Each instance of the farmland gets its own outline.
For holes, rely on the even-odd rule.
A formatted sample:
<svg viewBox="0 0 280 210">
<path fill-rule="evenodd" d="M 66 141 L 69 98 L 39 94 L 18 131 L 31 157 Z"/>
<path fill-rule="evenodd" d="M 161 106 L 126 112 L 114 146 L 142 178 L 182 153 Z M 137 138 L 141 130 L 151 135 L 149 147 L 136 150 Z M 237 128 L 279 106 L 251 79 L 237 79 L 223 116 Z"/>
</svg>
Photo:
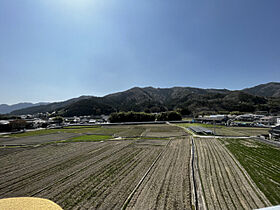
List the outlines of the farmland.
<svg viewBox="0 0 280 210">
<path fill-rule="evenodd" d="M 189 139 L 177 139 L 172 141 L 167 151 L 162 156 L 162 161 L 153 168 L 151 172 L 140 187 L 136 192 L 128 206 L 128 209 L 190 209 L 191 205 L 191 201 L 190 176 L 189 178 L 190 171 L 189 167 L 190 157 L 190 144 Z"/>
<path fill-rule="evenodd" d="M 186 135 L 183 130 L 177 127 L 165 125 L 124 125 L 120 126 L 102 126 L 80 127 L 73 127 L 61 129 L 53 129 L 33 131 L 17 134 L 13 134 L 0 137 L 0 146 L 22 146 L 39 145 L 49 143 L 67 142 L 78 141 L 93 141 L 114 139 L 123 138 L 129 138 L 127 139 L 136 138 L 166 138 Z"/>
<path fill-rule="evenodd" d="M 50 199 L 66 209 L 192 209 L 198 206 L 208 209 L 250 209 L 279 204 L 279 172 L 280 160 L 279 149 L 259 143 L 249 139 L 217 139 L 208 137 L 192 139 L 182 128 L 173 125 L 163 124 L 151 124 L 147 125 L 121 125 L 68 127 L 61 129 L 42 130 L 10 135 L 0 138 L 0 198 L 27 196 L 32 196 Z M 249 133 L 255 131 L 243 128 L 242 132 Z M 192 169 L 193 163 L 196 170 Z"/>
<path fill-rule="evenodd" d="M 240 139 L 221 139 L 221 141 L 236 158 L 246 170 L 251 177 L 257 185 L 264 193 L 273 205 L 276 205 L 280 203 L 280 149 L 263 143 L 257 142 L 251 139 L 244 140 Z"/>
<path fill-rule="evenodd" d="M 258 189 L 248 176 L 244 172 L 244 170 L 228 152 L 222 144 L 218 140 L 211 138 L 197 138 L 194 140 L 198 158 L 198 166 L 201 185 L 207 209 L 252 209 L 264 207 L 270 205 L 269 201 L 266 198 Z"/>
<path fill-rule="evenodd" d="M 247 127 L 230 127 L 219 125 L 206 124 L 194 123 L 181 123 L 183 124 L 178 124 L 176 125 L 181 126 L 187 128 L 191 126 L 197 126 L 206 127 L 206 128 L 211 130 L 214 131 L 215 135 L 224 136 L 232 136 L 237 137 L 244 136 L 248 137 L 251 136 L 255 136 L 264 134 L 268 134 L 268 128 Z"/>
<path fill-rule="evenodd" d="M 168 189 L 171 183 L 177 183 L 176 187 L 181 189 L 185 199 L 175 202 L 187 202 L 190 207 L 190 201 L 189 197 L 190 191 L 189 169 L 188 165 L 189 161 L 189 141 L 184 132 L 179 128 L 165 125 L 149 126 L 144 126 L 119 126 L 100 128 L 84 128 L 62 131 L 40 135 L 32 135 L 21 137 L 9 137 L 11 141 L 21 140 L 25 143 L 29 143 L 29 147 L 1 148 L 0 159 L 1 168 L 0 177 L 0 198 L 24 196 L 32 196 L 46 198 L 56 202 L 65 209 L 91 208 L 96 209 L 120 209 L 125 202 L 127 198 L 153 163 L 155 163 L 155 173 L 151 171 L 150 177 L 158 177 L 162 174 L 166 173 L 171 174 L 181 174 L 182 180 L 177 180 L 177 176 L 171 176 L 168 180 Z M 45 144 L 46 138 L 42 144 L 32 141 L 37 137 L 38 139 L 50 137 L 54 135 L 58 135 L 62 136 L 68 133 L 78 135 L 73 142 L 50 141 L 49 144 Z M 89 139 L 85 139 L 85 135 L 90 133 L 89 137 L 102 135 L 100 141 L 94 138 L 92 142 L 84 141 Z M 107 139 L 103 137 L 109 134 L 115 137 L 124 137 L 126 138 L 107 141 Z M 165 199 L 172 204 L 171 198 L 175 196 L 175 191 L 172 191 Z M 183 154 L 185 159 L 181 159 L 176 152 Z M 165 168 L 165 162 L 169 162 L 170 166 Z M 177 158 L 182 161 L 176 163 Z M 184 168 L 180 167 L 182 164 Z M 172 161 L 169 160 L 170 156 Z"/>
</svg>

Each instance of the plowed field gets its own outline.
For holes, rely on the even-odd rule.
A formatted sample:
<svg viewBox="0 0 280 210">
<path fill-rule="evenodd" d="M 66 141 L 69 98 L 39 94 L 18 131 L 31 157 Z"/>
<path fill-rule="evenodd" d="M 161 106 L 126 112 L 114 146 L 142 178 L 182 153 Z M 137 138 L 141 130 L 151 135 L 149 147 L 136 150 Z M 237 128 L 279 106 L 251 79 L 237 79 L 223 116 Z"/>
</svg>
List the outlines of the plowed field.
<svg viewBox="0 0 280 210">
<path fill-rule="evenodd" d="M 183 139 L 175 139 L 171 141 L 171 142 L 163 153 L 157 164 L 153 168 L 145 179 L 145 180 L 137 190 L 128 205 L 127 209 L 191 209 L 190 168 L 189 169 L 190 157 L 190 141 L 188 137 Z"/>
<path fill-rule="evenodd" d="M 33 196 L 51 199 L 60 205 L 65 209 L 89 208 L 98 209 L 96 208 L 105 209 L 120 208 L 129 194 L 136 185 L 157 156 L 169 141 L 161 141 L 157 140 L 149 141 L 148 139 L 144 145 L 143 140 L 135 141 L 127 141 L 109 142 L 102 142 L 68 143 L 54 145 L 50 145 L 14 152 L 10 154 L 4 155 L 0 158 L 1 171 L 0 172 L 0 198 L 23 196 Z"/>
<path fill-rule="evenodd" d="M 210 138 L 194 138 L 198 159 L 198 166 L 201 184 L 207 209 L 252 209 L 264 207 L 270 205 L 270 203 L 264 195 L 251 180 L 244 169 L 222 144 L 218 140 Z"/>
</svg>

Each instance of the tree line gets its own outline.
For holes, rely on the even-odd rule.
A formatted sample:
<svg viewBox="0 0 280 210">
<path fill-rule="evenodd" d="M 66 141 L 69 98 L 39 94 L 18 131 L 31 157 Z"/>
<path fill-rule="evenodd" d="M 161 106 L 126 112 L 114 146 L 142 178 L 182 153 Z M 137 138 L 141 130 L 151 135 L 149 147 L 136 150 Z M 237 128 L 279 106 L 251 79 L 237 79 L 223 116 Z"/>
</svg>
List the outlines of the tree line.
<svg viewBox="0 0 280 210">
<path fill-rule="evenodd" d="M 182 118 L 181 114 L 175 111 L 172 111 L 164 112 L 156 114 L 141 112 L 136 112 L 130 111 L 128 112 L 117 112 L 113 113 L 110 115 L 108 120 L 112 123 L 125 122 L 136 122 L 155 121 L 172 121 L 181 120 Z"/>
</svg>

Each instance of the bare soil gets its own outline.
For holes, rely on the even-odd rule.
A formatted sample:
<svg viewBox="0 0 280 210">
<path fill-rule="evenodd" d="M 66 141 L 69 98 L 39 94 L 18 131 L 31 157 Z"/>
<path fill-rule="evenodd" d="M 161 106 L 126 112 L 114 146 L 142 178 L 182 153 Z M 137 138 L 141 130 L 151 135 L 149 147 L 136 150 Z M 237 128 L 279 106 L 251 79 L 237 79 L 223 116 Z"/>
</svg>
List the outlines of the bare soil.
<svg viewBox="0 0 280 210">
<path fill-rule="evenodd" d="M 261 193 L 259 191 L 249 178 L 245 175 L 246 171 L 238 165 L 236 160 L 230 154 L 224 146 L 216 139 L 195 138 L 196 149 L 197 151 L 199 172 L 203 188 L 207 209 L 252 209 L 265 207 L 269 203 L 265 196 Z"/>
<path fill-rule="evenodd" d="M 145 172 L 149 167 L 157 156 L 164 148 L 168 141 L 162 140 L 161 143 L 148 140 L 146 144 L 143 139 L 139 142 L 135 141 L 126 140 L 120 141 L 73 143 L 54 144 L 32 148 L 18 150 L 12 153 L 0 156 L 0 163 L 1 167 L 0 176 L 0 198 L 32 196 L 47 198 L 61 205 L 63 209 L 120 209 L 129 194 L 137 184 Z"/>
<path fill-rule="evenodd" d="M 157 163 L 152 169 L 148 175 L 138 189 L 132 198 L 127 207 L 127 209 L 191 209 L 191 200 L 190 177 L 190 170 L 189 166 L 190 160 L 190 138 L 183 138 L 181 139 L 173 139 L 166 149 Z"/>
<path fill-rule="evenodd" d="M 68 133 L 55 133 L 53 134 L 49 134 L 37 136 L 19 137 L 0 138 L 0 145 L 12 146 L 13 145 L 28 145 L 41 144 L 55 141 L 66 140 L 80 135 L 82 134 Z"/>
</svg>

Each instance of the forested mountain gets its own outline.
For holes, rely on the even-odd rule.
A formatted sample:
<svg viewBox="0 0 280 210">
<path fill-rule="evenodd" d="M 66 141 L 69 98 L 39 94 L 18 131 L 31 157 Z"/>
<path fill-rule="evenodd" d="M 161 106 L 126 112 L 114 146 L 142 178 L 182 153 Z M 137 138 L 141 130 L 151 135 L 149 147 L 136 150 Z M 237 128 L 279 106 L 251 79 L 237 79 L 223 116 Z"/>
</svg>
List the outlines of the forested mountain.
<svg viewBox="0 0 280 210">
<path fill-rule="evenodd" d="M 83 96 L 63 102 L 53 103 L 47 105 L 28 108 L 15 111 L 11 114 L 32 114 L 40 112 L 49 112 L 56 111 L 58 115 L 67 116 L 94 115 L 105 114 L 109 114 L 113 112 L 124 111 L 132 111 L 159 112 L 178 109 L 184 114 L 192 114 L 194 115 L 201 112 L 227 112 L 236 111 L 243 112 L 266 111 L 273 113 L 280 112 L 280 97 L 265 97 L 247 93 L 249 91 L 232 91 L 224 89 L 205 89 L 186 87 L 160 88 L 147 87 L 143 88 L 136 87 L 126 91 L 107 95 L 103 97 Z"/>
<path fill-rule="evenodd" d="M 272 83 L 263 84 L 250 88 L 243 89 L 242 91 L 255 95 L 266 97 L 280 97 L 280 83 L 274 82 L 270 82 Z"/>
</svg>

